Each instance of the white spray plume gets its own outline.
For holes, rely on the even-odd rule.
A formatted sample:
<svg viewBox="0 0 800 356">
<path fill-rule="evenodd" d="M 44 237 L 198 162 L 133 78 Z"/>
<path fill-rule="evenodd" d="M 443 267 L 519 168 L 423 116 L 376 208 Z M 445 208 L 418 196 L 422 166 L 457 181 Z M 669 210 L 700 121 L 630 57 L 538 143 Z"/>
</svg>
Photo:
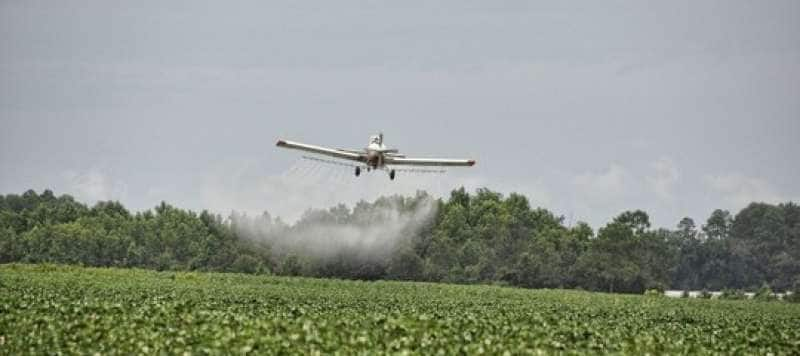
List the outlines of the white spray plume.
<svg viewBox="0 0 800 356">
<path fill-rule="evenodd" d="M 415 198 L 394 197 L 380 198 L 373 203 L 359 202 L 352 210 L 343 205 L 326 210 L 309 210 L 293 226 L 283 224 L 279 218 L 273 218 L 266 214 L 256 218 L 248 218 L 243 215 L 234 214 L 232 222 L 238 234 L 255 241 L 267 243 L 275 254 L 295 254 L 325 260 L 344 255 L 360 261 L 380 261 L 388 258 L 398 245 L 417 235 L 426 225 L 432 223 L 437 207 L 436 200 L 424 193 L 419 192 Z"/>
</svg>

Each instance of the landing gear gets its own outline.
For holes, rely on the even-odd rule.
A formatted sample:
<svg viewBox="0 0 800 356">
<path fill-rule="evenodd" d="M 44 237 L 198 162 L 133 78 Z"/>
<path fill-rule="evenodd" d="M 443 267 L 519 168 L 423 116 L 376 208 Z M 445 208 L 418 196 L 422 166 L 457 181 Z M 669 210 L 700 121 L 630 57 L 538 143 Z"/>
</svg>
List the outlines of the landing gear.
<svg viewBox="0 0 800 356">
<path fill-rule="evenodd" d="M 355 167 L 355 175 L 356 177 L 360 176 L 361 172 L 361 168 L 359 167 Z"/>
<path fill-rule="evenodd" d="M 390 180 L 394 180 L 395 178 L 395 170 L 390 170 L 389 174 Z"/>
</svg>

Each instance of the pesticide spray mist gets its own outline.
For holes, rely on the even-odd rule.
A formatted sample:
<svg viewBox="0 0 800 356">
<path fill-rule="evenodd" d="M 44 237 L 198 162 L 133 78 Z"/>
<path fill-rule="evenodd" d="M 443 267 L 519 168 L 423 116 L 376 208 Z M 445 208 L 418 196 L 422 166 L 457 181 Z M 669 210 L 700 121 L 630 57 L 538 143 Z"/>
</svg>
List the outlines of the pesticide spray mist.
<svg viewBox="0 0 800 356">
<path fill-rule="evenodd" d="M 360 201 L 352 210 L 343 205 L 325 210 L 309 210 L 295 223 L 291 225 L 284 224 L 279 218 L 274 218 L 266 214 L 253 218 L 234 214 L 232 222 L 237 234 L 270 249 L 274 258 L 279 261 L 291 256 L 297 256 L 315 265 L 323 265 L 335 262 L 350 266 L 368 264 L 386 265 L 396 251 L 414 238 L 418 238 L 425 229 L 432 226 L 437 208 L 437 201 L 425 193 L 418 193 L 415 197 L 407 198 L 396 196 L 380 198 L 371 203 Z"/>
<path fill-rule="evenodd" d="M 356 178 L 348 167 L 330 166 L 304 160 L 299 160 L 279 174 L 268 174 L 264 167 L 251 162 L 221 167 L 219 174 L 207 182 L 204 196 L 207 205 L 223 211 L 246 211 L 249 215 L 233 213 L 230 221 L 238 235 L 252 242 L 262 256 L 266 248 L 273 268 L 280 270 L 281 263 L 293 257 L 307 263 L 321 265 L 340 262 L 345 265 L 374 264 L 386 263 L 400 251 L 407 251 L 415 240 L 429 237 L 437 211 L 438 197 L 449 194 L 449 187 L 468 184 L 444 175 L 404 173 L 392 182 L 384 172 L 373 172 Z M 258 213 L 265 210 L 273 215 Z M 350 204 L 351 209 L 339 203 Z"/>
</svg>

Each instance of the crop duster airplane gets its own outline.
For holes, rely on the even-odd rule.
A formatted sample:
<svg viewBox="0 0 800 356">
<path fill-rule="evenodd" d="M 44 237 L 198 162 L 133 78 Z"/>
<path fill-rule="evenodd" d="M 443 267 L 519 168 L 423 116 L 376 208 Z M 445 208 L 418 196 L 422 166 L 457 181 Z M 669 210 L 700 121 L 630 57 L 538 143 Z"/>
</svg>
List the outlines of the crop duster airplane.
<svg viewBox="0 0 800 356">
<path fill-rule="evenodd" d="M 405 169 L 395 169 L 394 166 L 414 166 L 437 167 L 460 166 L 471 166 L 475 165 L 475 160 L 467 159 L 414 158 L 409 158 L 402 154 L 396 149 L 387 148 L 383 142 L 383 133 L 370 137 L 369 145 L 361 150 L 336 149 L 283 140 L 279 140 L 276 145 L 279 147 L 304 151 L 359 163 L 351 165 L 355 168 L 355 176 L 359 176 L 363 168 L 369 171 L 381 169 L 387 171 L 390 179 L 394 180 L 397 171 L 401 171 Z M 426 172 L 425 170 L 409 169 L 408 171 Z"/>
</svg>

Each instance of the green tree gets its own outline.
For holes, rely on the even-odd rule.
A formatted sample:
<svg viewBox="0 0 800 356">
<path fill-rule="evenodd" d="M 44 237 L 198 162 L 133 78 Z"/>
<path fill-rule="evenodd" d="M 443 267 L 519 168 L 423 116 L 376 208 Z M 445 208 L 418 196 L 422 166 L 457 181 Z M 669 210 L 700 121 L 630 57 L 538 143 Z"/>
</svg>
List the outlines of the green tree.
<svg viewBox="0 0 800 356">
<path fill-rule="evenodd" d="M 626 211 L 622 213 L 618 216 L 614 218 L 613 222 L 624 226 L 631 230 L 635 233 L 640 233 L 646 230 L 651 226 L 648 214 L 641 210 L 637 210 L 633 211 Z"/>
<path fill-rule="evenodd" d="M 689 217 L 684 217 L 678 224 L 677 228 L 681 238 L 686 239 L 693 239 L 697 237 L 697 233 L 696 226 L 694 220 Z"/>
<path fill-rule="evenodd" d="M 399 248 L 392 256 L 387 269 L 387 275 L 390 279 L 401 280 L 421 280 L 423 277 L 424 260 L 420 257 L 412 247 L 405 244 Z"/>
<path fill-rule="evenodd" d="M 728 237 L 733 221 L 730 213 L 726 210 L 716 209 L 707 220 L 706 224 L 702 228 L 708 238 L 715 239 L 723 239 Z"/>
<path fill-rule="evenodd" d="M 256 274 L 266 273 L 266 269 L 262 261 L 255 257 L 247 254 L 244 254 L 237 257 L 234 261 L 229 268 L 229 271 L 234 272 Z"/>
<path fill-rule="evenodd" d="M 593 237 L 594 233 L 592 229 L 587 222 L 579 221 L 575 226 L 571 228 L 571 232 L 573 236 L 582 241 L 587 241 Z"/>
<path fill-rule="evenodd" d="M 23 242 L 16 233 L 13 228 L 0 226 L 0 264 L 12 262 L 20 260 L 24 254 Z"/>
</svg>

